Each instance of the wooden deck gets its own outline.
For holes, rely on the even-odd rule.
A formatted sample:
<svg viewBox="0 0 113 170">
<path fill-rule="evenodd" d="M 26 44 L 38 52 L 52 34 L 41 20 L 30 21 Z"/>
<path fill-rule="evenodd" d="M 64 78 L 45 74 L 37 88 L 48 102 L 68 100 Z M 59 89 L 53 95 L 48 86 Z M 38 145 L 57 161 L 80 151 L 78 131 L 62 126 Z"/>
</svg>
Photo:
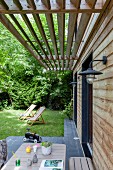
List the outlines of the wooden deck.
<svg viewBox="0 0 113 170">
<path fill-rule="evenodd" d="M 66 119 L 65 118 L 64 125 L 64 137 L 42 137 L 42 140 L 45 141 L 47 140 L 53 142 L 53 143 L 66 144 L 66 170 L 68 170 L 68 161 L 70 157 L 82 157 L 84 156 L 82 148 L 80 144 L 80 141 L 78 137 L 74 121 Z M 20 146 L 23 143 L 22 138 L 23 140 L 23 136 L 9 136 L 8 138 L 7 136 L 8 150 L 8 160 L 12 155 L 12 151 L 15 152 Z"/>
</svg>

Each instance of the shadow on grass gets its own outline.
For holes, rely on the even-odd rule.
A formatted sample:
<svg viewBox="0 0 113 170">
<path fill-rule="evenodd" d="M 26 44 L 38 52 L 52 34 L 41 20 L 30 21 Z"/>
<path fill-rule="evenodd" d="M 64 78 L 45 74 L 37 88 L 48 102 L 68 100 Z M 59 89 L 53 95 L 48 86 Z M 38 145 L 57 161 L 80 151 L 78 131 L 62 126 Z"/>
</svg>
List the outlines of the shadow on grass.
<svg viewBox="0 0 113 170">
<path fill-rule="evenodd" d="M 5 138 L 9 136 L 24 136 L 27 128 L 29 127 L 31 129 L 30 131 L 34 133 L 35 132 L 42 136 L 63 136 L 64 132 L 64 120 L 65 116 L 60 114 L 58 111 L 52 111 L 47 109 L 47 110 L 44 111 L 43 116 L 44 119 L 46 123 L 45 124 L 37 123 L 33 124 L 35 125 L 29 126 L 26 121 L 22 121 L 18 119 L 21 112 L 22 113 L 25 111 L 17 110 L 5 110 L 0 112 L 0 117 L 1 121 L 0 126 L 0 137 L 1 139 Z"/>
</svg>

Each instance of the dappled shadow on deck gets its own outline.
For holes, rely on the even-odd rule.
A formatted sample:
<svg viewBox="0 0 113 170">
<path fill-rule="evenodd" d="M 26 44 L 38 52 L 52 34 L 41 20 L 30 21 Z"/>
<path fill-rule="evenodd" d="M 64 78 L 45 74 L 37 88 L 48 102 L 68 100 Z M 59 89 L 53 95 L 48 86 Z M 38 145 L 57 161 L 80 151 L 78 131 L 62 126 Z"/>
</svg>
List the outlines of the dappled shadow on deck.
<svg viewBox="0 0 113 170">
<path fill-rule="evenodd" d="M 80 144 L 80 140 L 79 140 L 75 125 L 74 121 L 73 120 L 65 119 L 64 124 L 64 137 L 42 137 L 42 141 L 50 141 L 54 143 L 65 144 L 66 144 L 66 170 L 68 170 L 68 162 L 69 158 L 74 156 L 76 157 L 80 157 L 84 156 L 82 148 Z M 12 151 L 15 152 L 20 146 L 23 142 L 23 136 L 9 136 L 8 138 L 7 136 L 8 152 L 8 160 L 12 155 Z M 29 142 L 31 141 L 26 141 Z"/>
</svg>

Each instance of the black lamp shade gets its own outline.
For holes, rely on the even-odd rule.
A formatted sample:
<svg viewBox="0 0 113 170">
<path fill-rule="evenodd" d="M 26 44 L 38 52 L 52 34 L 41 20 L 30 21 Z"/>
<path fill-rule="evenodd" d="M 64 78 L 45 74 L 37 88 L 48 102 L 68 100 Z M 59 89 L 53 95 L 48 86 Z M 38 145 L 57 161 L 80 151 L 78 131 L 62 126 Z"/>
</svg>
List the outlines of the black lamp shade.
<svg viewBox="0 0 113 170">
<path fill-rule="evenodd" d="M 76 84 L 77 84 L 77 82 L 71 82 L 68 84 L 73 84 L 71 85 Z"/>
<path fill-rule="evenodd" d="M 104 74 L 102 72 L 91 69 L 93 68 L 88 68 L 88 69 L 84 71 L 79 73 L 79 75 L 95 75 Z"/>
</svg>

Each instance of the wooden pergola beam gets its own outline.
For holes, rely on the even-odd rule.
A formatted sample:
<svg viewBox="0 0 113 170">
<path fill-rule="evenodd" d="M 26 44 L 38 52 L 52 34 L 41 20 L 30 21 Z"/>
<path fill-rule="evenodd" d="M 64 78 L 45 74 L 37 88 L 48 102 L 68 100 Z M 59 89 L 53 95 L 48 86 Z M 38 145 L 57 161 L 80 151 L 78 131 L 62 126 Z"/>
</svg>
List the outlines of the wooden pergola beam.
<svg viewBox="0 0 113 170">
<path fill-rule="evenodd" d="M 89 14 L 85 13 L 87 14 L 82 14 L 79 25 L 78 30 L 77 32 L 75 41 L 72 53 L 72 57 L 75 56 L 76 56 L 78 50 L 81 42 L 86 29 L 90 19 L 91 15 L 92 14 Z M 97 0 L 92 0 L 92 7 L 93 9 L 95 5 Z M 71 62 L 70 65 L 70 68 L 71 66 L 73 70 L 73 66 L 76 64 Z"/>
<path fill-rule="evenodd" d="M 38 9 L 40 10 L 34 10 L 30 9 L 26 10 L 20 10 L 14 9 L 16 10 L 11 10 L 1 9 L 0 7 L 0 13 L 3 14 L 32 14 L 30 13 L 35 14 L 44 14 L 59 13 L 77 13 L 75 14 L 82 13 L 100 13 L 104 10 L 102 8 L 100 9 L 95 9 L 97 8 L 93 9 L 77 9 L 75 8 L 76 9 L 72 8 L 71 10 L 71 8 L 59 10 L 57 9 L 59 8 L 55 9 L 48 10 L 46 9 L 42 10 Z"/>
<path fill-rule="evenodd" d="M 57 60 L 59 58 L 58 54 L 58 50 L 57 46 L 55 33 L 53 19 L 52 14 L 45 14 L 46 16 L 47 23 L 49 28 L 50 36 L 52 41 L 55 54 Z M 60 65 L 58 61 L 58 67 Z"/>
<path fill-rule="evenodd" d="M 19 9 L 20 10 L 24 9 L 23 8 L 19 0 L 13 0 L 13 1 L 15 4 Z"/>
<path fill-rule="evenodd" d="M 39 60 L 38 60 L 36 52 L 35 54 L 33 50 L 29 45 L 26 41 L 25 41 L 21 35 L 16 29 L 5 15 L 1 14 L 0 15 L 0 22 L 12 33 L 23 46 L 31 53 L 31 55 L 35 57 L 44 68 L 48 69 L 47 65 L 41 61 Z"/>
<path fill-rule="evenodd" d="M 81 0 L 70 0 L 70 1 L 78 10 L 80 8 Z"/>
<path fill-rule="evenodd" d="M 92 8 L 93 8 L 96 2 L 95 0 L 85 0 L 88 5 Z"/>
<path fill-rule="evenodd" d="M 39 55 L 40 55 L 38 51 L 31 40 L 30 39 L 28 35 L 26 33 L 22 27 L 19 23 L 15 16 L 12 14 L 10 14 L 11 19 L 13 20 L 19 29 L 25 37 L 27 39 L 27 43 L 28 41 L 38 54 Z"/>
<path fill-rule="evenodd" d="M 82 50 L 79 55 L 81 56 L 89 41 L 91 37 L 95 31 L 95 29 L 96 29 L 101 17 L 102 17 L 103 14 L 105 10 L 109 4 L 111 0 L 106 0 L 104 4 L 103 9 L 98 18 L 97 21 L 96 21 L 94 26 L 89 36 L 88 37 L 86 42 Z M 77 62 L 73 64 L 72 70 L 74 70 L 76 66 Z"/>
<path fill-rule="evenodd" d="M 21 15 L 26 24 L 30 31 L 32 35 L 38 44 L 40 48 L 45 56 L 47 55 L 44 50 L 35 32 L 32 26 L 30 21 L 29 20 L 29 19 L 26 14 L 23 14 Z"/>
<path fill-rule="evenodd" d="M 13 2 L 12 4 L 12 0 L 6 0 L 8 1 L 2 0 L 0 0 L 1 5 L 0 8 L 0 13 L 9 14 L 25 14 L 32 13 L 37 14 L 42 13 L 46 14 L 57 13 L 100 13 L 102 10 L 103 4 L 103 0 L 101 0 L 97 3 L 95 3 L 95 8 L 93 8 L 93 0 L 81 0 L 80 7 L 79 9 L 78 7 L 78 3 L 79 5 L 80 0 L 65 0 L 67 1 L 60 0 L 62 1 L 58 0 L 54 1 L 50 0 L 41 0 L 37 1 L 33 0 L 26 0 L 22 1 L 18 0 L 13 0 Z M 65 7 L 65 8 L 63 7 L 64 5 Z"/>
<path fill-rule="evenodd" d="M 43 28 L 42 23 L 38 14 L 33 14 L 34 19 L 37 26 L 39 30 L 44 42 L 45 42 L 47 49 L 51 57 L 51 59 L 55 60 L 53 59 L 55 58 L 53 58 L 51 50 L 48 42 L 46 37 L 45 32 Z M 56 66 L 55 61 L 54 63 L 55 68 Z M 51 65 L 52 65 L 52 64 L 51 63 Z"/>
<path fill-rule="evenodd" d="M 65 9 L 65 2 L 67 1 L 63 0 L 56 0 L 56 2 L 58 5 L 60 9 Z"/>
<path fill-rule="evenodd" d="M 75 27 L 77 20 L 78 14 L 71 13 L 70 15 L 69 13 L 69 17 L 68 30 L 67 43 L 66 56 L 70 58 L 68 59 L 72 58 L 70 56 L 72 44 L 74 36 L 75 31 Z M 73 5 L 78 9 L 80 8 L 80 6 L 81 0 L 70 0 Z M 70 60 L 66 61 L 66 69 L 69 65 L 69 61 Z"/>
<path fill-rule="evenodd" d="M 35 10 L 36 8 L 36 6 L 34 0 L 27 0 L 27 2 L 31 8 Z"/>
<path fill-rule="evenodd" d="M 47 9 L 51 9 L 51 7 L 50 0 L 41 0 L 41 1 L 43 4 Z"/>
<path fill-rule="evenodd" d="M 8 10 L 9 8 L 5 1 L 4 0 L 0 0 L 0 4 L 4 9 Z"/>
<path fill-rule="evenodd" d="M 60 48 L 61 56 L 64 56 L 64 45 L 65 31 L 65 14 L 61 14 L 59 13 L 57 14 L 58 26 L 59 38 L 60 44 Z M 59 5 L 60 9 L 64 9 L 65 7 L 65 0 L 56 0 L 57 4 Z M 61 61 L 62 69 L 64 69 L 64 60 Z"/>
<path fill-rule="evenodd" d="M 53 43 L 55 54 L 57 56 L 58 56 L 58 52 L 57 47 L 55 34 L 53 21 L 52 14 L 45 14 L 48 25 L 51 38 L 51 39 Z M 45 7 L 49 10 L 51 9 L 51 7 L 50 0 L 46 0 L 45 2 L 45 0 L 41 0 L 41 1 Z M 54 63 L 56 68 L 57 68 L 57 67 L 56 63 Z M 58 64 L 60 67 L 59 63 L 58 61 Z"/>
<path fill-rule="evenodd" d="M 65 56 L 59 56 L 59 59 L 56 59 L 54 55 L 53 57 L 55 58 L 53 59 L 51 59 L 51 56 L 48 56 L 48 58 L 44 57 L 46 56 L 44 55 L 41 56 L 43 57 L 37 56 L 38 60 L 43 60 L 52 61 L 65 60 L 73 60 L 74 61 L 79 59 L 80 58 L 76 57 L 69 59 Z"/>
</svg>

